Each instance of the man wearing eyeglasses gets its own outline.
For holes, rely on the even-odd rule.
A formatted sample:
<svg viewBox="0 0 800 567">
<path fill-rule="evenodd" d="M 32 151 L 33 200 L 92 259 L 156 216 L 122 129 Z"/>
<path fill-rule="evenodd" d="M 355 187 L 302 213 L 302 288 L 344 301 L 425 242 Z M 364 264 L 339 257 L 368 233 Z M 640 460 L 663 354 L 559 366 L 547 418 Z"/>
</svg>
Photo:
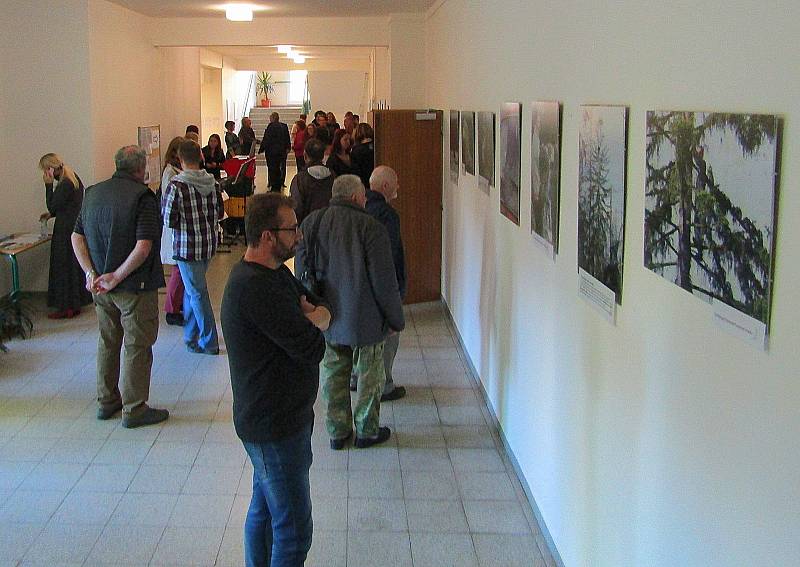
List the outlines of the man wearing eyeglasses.
<svg viewBox="0 0 800 567">
<path fill-rule="evenodd" d="M 323 396 L 327 407 L 326 424 L 332 450 L 342 450 L 355 430 L 355 447 L 365 448 L 387 441 L 391 434 L 389 427 L 379 427 L 380 401 L 386 378 L 383 360 L 384 343 L 388 334 L 402 331 L 405 323 L 389 238 L 386 228 L 363 208 L 366 202 L 365 189 L 359 177 L 354 175 L 341 175 L 334 180 L 330 207 L 311 213 L 300 225 L 309 242 L 299 245 L 295 273 L 304 274 L 306 250 L 314 250 L 312 264 L 322 283 L 324 298 L 329 301 L 337 317 L 325 333 L 326 351 L 321 370 L 323 374 Z M 353 371 L 357 376 L 357 392 L 355 407 L 351 406 L 349 383 Z"/>
<path fill-rule="evenodd" d="M 246 565 L 302 566 L 311 545 L 312 529 L 309 472 L 312 460 L 311 437 L 314 418 L 313 407 L 319 385 L 319 364 L 326 350 L 322 333 L 330 324 L 331 314 L 326 304 L 307 290 L 297 281 L 284 263 L 293 256 L 301 237 L 291 199 L 278 193 L 257 195 L 249 199 L 245 220 L 245 229 L 248 245 L 244 257 L 231 271 L 222 300 L 221 321 L 228 353 L 233 397 L 233 415 L 235 428 L 253 464 L 253 490 L 244 530 Z"/>
</svg>

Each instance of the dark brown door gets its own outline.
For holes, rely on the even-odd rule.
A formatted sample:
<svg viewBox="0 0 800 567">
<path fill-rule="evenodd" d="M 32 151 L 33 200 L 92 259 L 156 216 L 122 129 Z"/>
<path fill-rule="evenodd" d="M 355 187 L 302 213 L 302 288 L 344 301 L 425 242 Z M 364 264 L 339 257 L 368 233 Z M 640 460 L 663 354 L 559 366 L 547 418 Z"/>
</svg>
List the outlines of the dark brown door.
<svg viewBox="0 0 800 567">
<path fill-rule="evenodd" d="M 401 217 L 401 230 L 405 251 L 407 278 L 406 304 L 440 300 L 441 293 L 442 211 L 442 111 L 437 111 L 424 117 L 433 119 L 422 120 L 424 113 L 412 110 L 376 110 L 373 114 L 373 123 L 375 131 L 375 165 L 389 165 L 397 172 L 400 186 L 398 199 L 392 203 Z"/>
</svg>

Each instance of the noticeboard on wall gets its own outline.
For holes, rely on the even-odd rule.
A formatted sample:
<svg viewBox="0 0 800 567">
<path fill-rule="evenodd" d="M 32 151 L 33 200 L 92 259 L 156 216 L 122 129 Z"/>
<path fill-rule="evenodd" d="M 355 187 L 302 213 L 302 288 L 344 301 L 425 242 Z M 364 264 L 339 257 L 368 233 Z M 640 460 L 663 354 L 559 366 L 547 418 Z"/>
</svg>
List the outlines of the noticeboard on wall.
<svg viewBox="0 0 800 567">
<path fill-rule="evenodd" d="M 160 132 L 160 124 L 153 126 L 138 127 L 138 145 L 145 150 L 147 157 L 147 161 L 145 178 L 145 182 L 152 190 L 157 190 L 160 184 L 161 176 Z"/>
</svg>

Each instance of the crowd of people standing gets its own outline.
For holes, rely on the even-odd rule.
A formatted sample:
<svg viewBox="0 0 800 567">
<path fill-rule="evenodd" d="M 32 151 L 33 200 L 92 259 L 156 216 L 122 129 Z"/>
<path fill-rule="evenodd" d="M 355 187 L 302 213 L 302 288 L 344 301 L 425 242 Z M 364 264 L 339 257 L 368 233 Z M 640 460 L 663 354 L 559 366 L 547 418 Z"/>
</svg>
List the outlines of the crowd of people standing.
<svg viewBox="0 0 800 567">
<path fill-rule="evenodd" d="M 48 303 L 57 309 L 52 317 L 72 317 L 94 300 L 98 320 L 97 383 L 97 419 L 109 420 L 121 411 L 123 427 L 134 428 L 166 421 L 170 412 L 147 405 L 153 354 L 159 326 L 158 290 L 166 285 L 166 323 L 183 326 L 183 343 L 191 353 L 219 355 L 220 343 L 205 274 L 218 245 L 218 225 L 224 214 L 220 177 L 226 159 L 259 151 L 266 153 L 270 193 L 249 198 L 245 219 L 247 250 L 230 272 L 221 307 L 221 323 L 226 342 L 232 388 L 234 426 L 253 465 L 253 493 L 245 525 L 245 554 L 248 565 L 302 565 L 312 542 L 310 479 L 313 404 L 322 385 L 331 450 L 343 450 L 350 439 L 356 448 L 367 448 L 390 439 L 391 429 L 379 426 L 380 403 L 401 399 L 406 390 L 392 381 L 392 367 L 405 321 L 402 306 L 406 279 L 399 216 L 390 204 L 399 189 L 397 173 L 387 166 L 374 167 L 373 129 L 349 112 L 341 129 L 333 114 L 319 111 L 308 125 L 304 115 L 289 129 L 274 112 L 262 139 L 258 140 L 247 117 L 237 135 L 232 122 L 225 123 L 225 151 L 220 136 L 212 133 L 205 148 L 199 145 L 199 129 L 193 125 L 168 143 L 158 192 L 145 185 L 146 154 L 139 146 L 127 146 L 116 151 L 114 176 L 85 190 L 76 173 L 53 153 L 40 160 L 49 214 L 55 217 Z M 290 197 L 283 194 L 287 155 L 292 151 L 299 169 L 291 184 Z M 295 277 L 284 264 L 298 252 Z M 173 265 L 166 283 L 163 264 Z"/>
</svg>

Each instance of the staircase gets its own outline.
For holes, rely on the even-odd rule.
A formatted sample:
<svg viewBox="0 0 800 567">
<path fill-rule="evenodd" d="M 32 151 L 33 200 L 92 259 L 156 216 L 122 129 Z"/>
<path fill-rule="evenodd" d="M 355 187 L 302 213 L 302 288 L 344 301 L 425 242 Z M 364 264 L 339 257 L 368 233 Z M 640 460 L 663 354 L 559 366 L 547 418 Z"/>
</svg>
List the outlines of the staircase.
<svg viewBox="0 0 800 567">
<path fill-rule="evenodd" d="M 269 117 L 273 112 L 277 112 L 280 116 L 279 120 L 287 125 L 290 131 L 294 123 L 298 120 L 302 110 L 302 106 L 272 106 L 267 108 L 261 107 L 252 107 L 248 115 L 252 122 L 252 127 L 259 141 L 263 136 L 264 132 L 269 122 Z M 257 166 L 266 166 L 264 154 L 258 154 L 256 162 Z"/>
</svg>

